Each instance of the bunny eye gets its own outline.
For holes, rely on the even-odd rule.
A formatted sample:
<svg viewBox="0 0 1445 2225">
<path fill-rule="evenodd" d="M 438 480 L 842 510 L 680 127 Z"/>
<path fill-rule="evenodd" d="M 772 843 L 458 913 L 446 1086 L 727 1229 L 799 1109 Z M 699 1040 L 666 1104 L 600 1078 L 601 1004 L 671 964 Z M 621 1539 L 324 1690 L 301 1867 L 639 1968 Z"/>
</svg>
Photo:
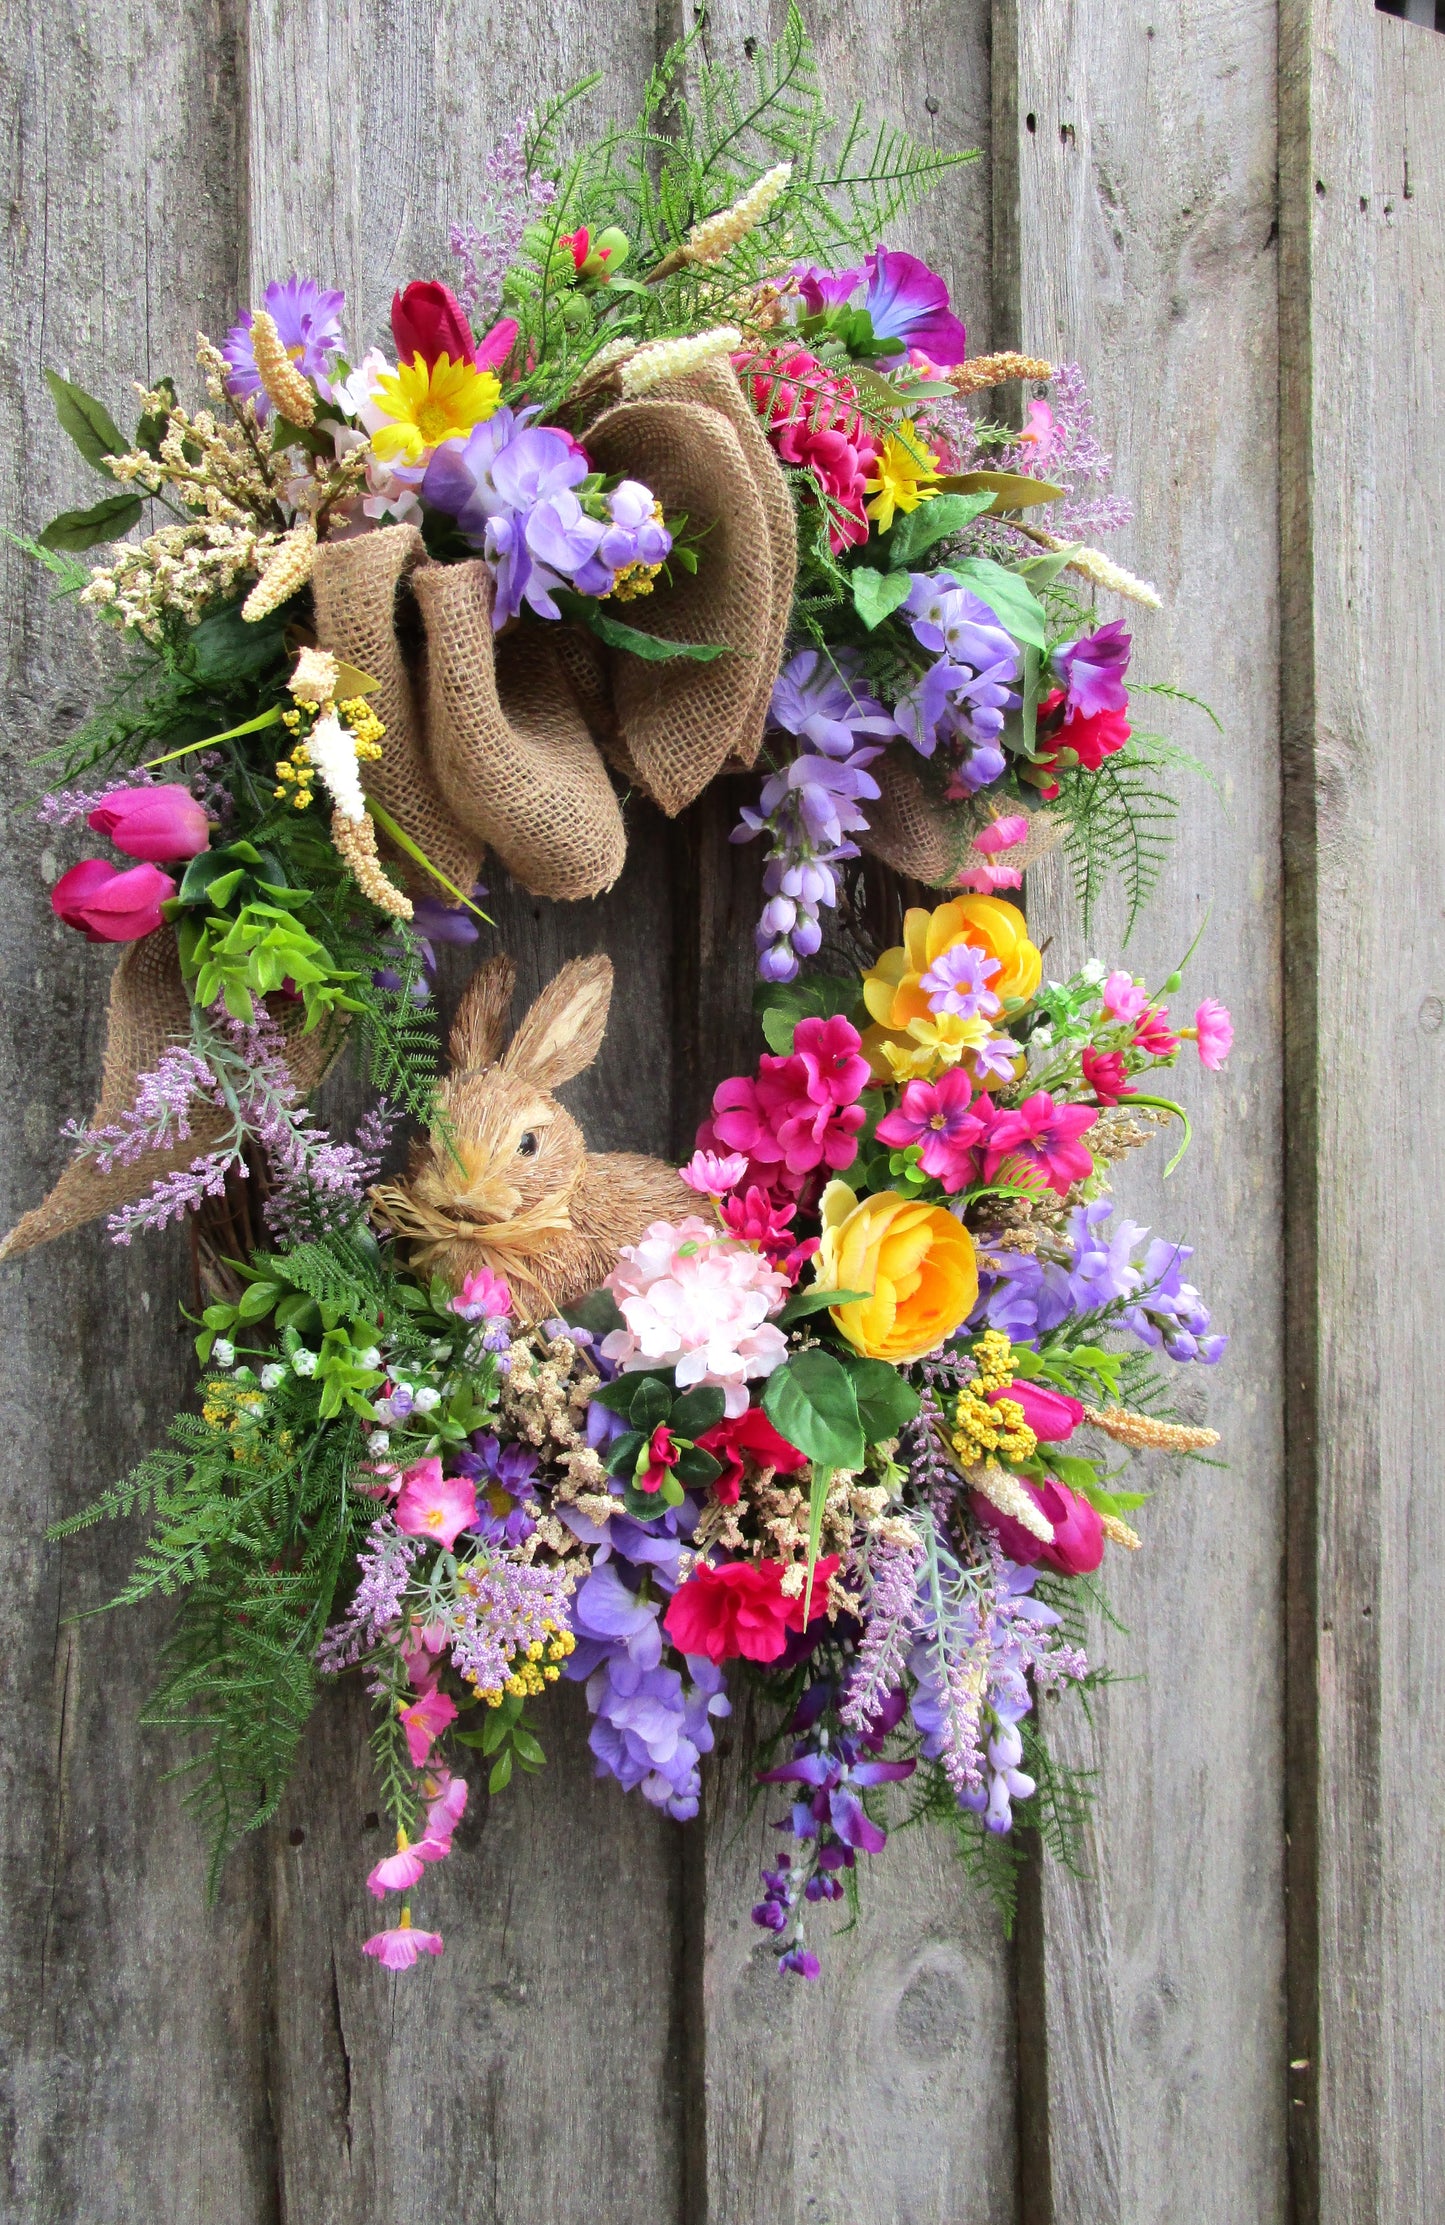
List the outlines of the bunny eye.
<svg viewBox="0 0 1445 2225">
<path fill-rule="evenodd" d="M 539 1138 L 536 1130 L 529 1130 L 523 1133 L 517 1146 L 516 1155 L 526 1158 L 534 1157 L 539 1149 Z"/>
</svg>

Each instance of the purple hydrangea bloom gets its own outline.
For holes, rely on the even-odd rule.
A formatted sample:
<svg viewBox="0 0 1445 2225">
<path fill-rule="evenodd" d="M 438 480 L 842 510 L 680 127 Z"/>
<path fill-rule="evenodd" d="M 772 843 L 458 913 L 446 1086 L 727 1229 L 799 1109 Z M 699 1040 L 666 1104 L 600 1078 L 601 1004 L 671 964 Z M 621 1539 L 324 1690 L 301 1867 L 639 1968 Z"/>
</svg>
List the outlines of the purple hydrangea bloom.
<svg viewBox="0 0 1445 2225">
<path fill-rule="evenodd" d="M 324 376 L 331 356 L 344 345 L 339 319 L 346 298 L 342 290 L 323 290 L 314 280 L 293 275 L 284 281 L 272 281 L 265 290 L 262 307 L 275 321 L 282 342 L 303 375 L 317 382 L 328 399 Z M 257 372 L 251 333 L 253 312 L 248 308 L 228 334 L 222 351 L 230 368 L 225 387 L 236 400 L 252 398 L 259 421 L 266 422 L 271 406 Z"/>
<path fill-rule="evenodd" d="M 1007 712 L 1021 701 L 1013 685 L 1019 674 L 1019 649 L 980 597 L 959 586 L 942 584 L 938 576 L 917 574 L 904 607 L 916 640 L 940 658 L 894 706 L 899 729 L 921 754 L 931 757 L 942 741 L 953 758 L 953 786 L 971 794 L 1001 776 L 1005 763 L 999 743 Z"/>
<path fill-rule="evenodd" d="M 1090 634 L 1058 648 L 1051 659 L 1054 671 L 1067 687 L 1067 713 L 1087 717 L 1106 711 L 1118 712 L 1127 709 L 1128 697 L 1124 683 L 1130 661 L 1132 640 L 1122 621 L 1110 621 Z"/>
</svg>

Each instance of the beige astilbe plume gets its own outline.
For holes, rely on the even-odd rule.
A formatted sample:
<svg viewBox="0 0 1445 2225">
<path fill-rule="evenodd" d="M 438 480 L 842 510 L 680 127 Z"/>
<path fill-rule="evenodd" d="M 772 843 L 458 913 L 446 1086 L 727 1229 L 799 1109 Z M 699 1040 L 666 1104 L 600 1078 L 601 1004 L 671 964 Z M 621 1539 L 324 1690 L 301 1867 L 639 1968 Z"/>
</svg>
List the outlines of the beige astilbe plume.
<svg viewBox="0 0 1445 2225">
<path fill-rule="evenodd" d="M 242 606 L 242 618 L 248 622 L 257 622 L 287 601 L 311 577 L 317 550 L 316 524 L 307 519 L 294 526 L 280 541 L 267 559 L 263 572 Z"/>
<path fill-rule="evenodd" d="M 946 374 L 956 396 L 960 398 L 1015 381 L 1040 382 L 1054 378 L 1054 366 L 1048 360 L 1029 357 L 1015 351 L 1001 351 L 996 353 L 970 359 L 950 369 Z"/>
<path fill-rule="evenodd" d="M 291 424 L 305 428 L 313 425 L 315 414 L 315 395 L 309 381 L 298 371 L 285 346 L 274 318 L 266 310 L 254 310 L 252 314 L 251 333 L 255 364 L 263 389 L 274 406 Z"/>
<path fill-rule="evenodd" d="M 1211 1428 L 1177 1424 L 1115 1406 L 1100 1409 L 1085 1405 L 1084 1413 L 1086 1422 L 1117 1442 L 1131 1449 L 1180 1453 L 1206 1450 L 1220 1442 L 1219 1432 Z"/>
</svg>

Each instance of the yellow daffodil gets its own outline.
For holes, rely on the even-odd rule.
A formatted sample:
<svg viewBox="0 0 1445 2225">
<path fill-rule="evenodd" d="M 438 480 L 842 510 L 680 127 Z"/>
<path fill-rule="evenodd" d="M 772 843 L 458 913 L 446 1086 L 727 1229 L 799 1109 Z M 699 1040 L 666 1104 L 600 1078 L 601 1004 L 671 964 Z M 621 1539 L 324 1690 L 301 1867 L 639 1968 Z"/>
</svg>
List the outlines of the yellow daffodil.
<svg viewBox="0 0 1445 2225">
<path fill-rule="evenodd" d="M 875 498 L 866 505 L 866 515 L 876 522 L 879 534 L 890 531 L 897 511 L 910 512 L 935 495 L 938 487 L 927 483 L 938 479 L 937 458 L 917 433 L 913 421 L 904 419 L 886 439 L 874 467 L 876 475 L 865 482 L 865 490 Z"/>
<path fill-rule="evenodd" d="M 445 440 L 467 435 L 473 426 L 490 418 L 499 406 L 502 391 L 495 375 L 442 354 L 430 366 L 422 356 L 379 378 L 374 391 L 374 404 L 388 421 L 372 434 L 372 450 L 381 461 L 417 465 Z"/>
</svg>

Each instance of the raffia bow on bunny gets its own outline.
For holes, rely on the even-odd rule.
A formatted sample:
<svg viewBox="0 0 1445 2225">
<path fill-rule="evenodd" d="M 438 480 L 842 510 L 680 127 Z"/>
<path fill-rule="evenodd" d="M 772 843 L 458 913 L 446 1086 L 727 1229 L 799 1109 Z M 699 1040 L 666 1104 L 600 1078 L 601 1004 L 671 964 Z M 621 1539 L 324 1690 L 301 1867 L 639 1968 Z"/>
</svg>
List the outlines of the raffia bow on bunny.
<svg viewBox="0 0 1445 2225">
<path fill-rule="evenodd" d="M 569 962 L 537 997 L 504 1049 L 516 970 L 507 956 L 494 957 L 479 968 L 463 996 L 448 1042 L 452 1069 L 438 1091 L 438 1117 L 429 1137 L 414 1144 L 406 1181 L 375 1185 L 370 1194 L 379 1215 L 402 1244 L 413 1269 L 439 1271 L 457 1288 L 468 1273 L 484 1267 L 503 1275 L 534 1317 L 557 1311 L 597 1288 L 623 1245 L 638 1241 L 651 1221 L 685 1214 L 696 1204 L 677 1172 L 662 1161 L 633 1153 L 589 1153 L 580 1127 L 551 1092 L 592 1065 L 603 1041 L 613 985 L 612 963 L 601 955 Z"/>
</svg>

